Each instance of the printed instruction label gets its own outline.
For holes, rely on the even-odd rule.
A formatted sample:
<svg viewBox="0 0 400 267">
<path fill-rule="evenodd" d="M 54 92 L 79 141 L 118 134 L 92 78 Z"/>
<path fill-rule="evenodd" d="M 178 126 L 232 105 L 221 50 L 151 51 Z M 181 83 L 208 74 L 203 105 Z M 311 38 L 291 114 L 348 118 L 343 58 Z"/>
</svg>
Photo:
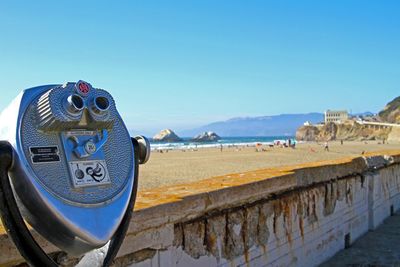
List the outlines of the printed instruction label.
<svg viewBox="0 0 400 267">
<path fill-rule="evenodd" d="M 111 182 L 105 160 L 94 160 L 90 161 L 80 161 L 68 162 L 69 166 L 72 178 L 73 178 L 73 183 L 75 187 L 81 187 L 90 186 L 103 185 L 111 183 Z"/>
<path fill-rule="evenodd" d="M 30 150 L 32 163 L 37 164 L 41 163 L 45 163 L 60 162 L 59 150 L 58 146 L 45 146 L 43 147 L 30 147 L 29 150 Z"/>
</svg>

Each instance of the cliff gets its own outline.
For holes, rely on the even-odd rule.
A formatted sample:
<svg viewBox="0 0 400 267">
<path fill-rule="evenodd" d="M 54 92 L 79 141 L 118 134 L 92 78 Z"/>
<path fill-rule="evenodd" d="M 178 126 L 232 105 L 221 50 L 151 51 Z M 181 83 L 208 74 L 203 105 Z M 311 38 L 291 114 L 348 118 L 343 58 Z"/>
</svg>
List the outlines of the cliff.
<svg viewBox="0 0 400 267">
<path fill-rule="evenodd" d="M 325 125 L 317 126 L 303 126 L 298 129 L 296 133 L 296 139 L 304 141 L 321 141 L 344 140 L 380 140 L 387 139 L 392 130 L 391 128 L 383 129 L 376 129 L 363 125 L 357 123 L 353 121 L 349 121 L 342 124 L 329 123 Z"/>
<path fill-rule="evenodd" d="M 386 139 L 389 141 L 400 141 L 400 130 L 395 127 L 383 129 L 376 127 L 376 128 L 356 123 L 355 121 L 350 120 L 341 124 L 329 123 L 325 125 L 312 126 L 301 126 L 296 132 L 296 139 L 306 141 L 320 141 L 343 140 L 381 140 Z M 387 104 L 383 110 L 379 112 L 379 117 L 375 116 L 369 116 L 369 120 L 393 123 L 400 123 L 400 95 Z"/>
<path fill-rule="evenodd" d="M 400 96 L 399 96 L 387 104 L 384 109 L 380 112 L 379 113 L 379 117 L 380 117 L 382 121 L 393 123 L 400 123 Z"/>
</svg>

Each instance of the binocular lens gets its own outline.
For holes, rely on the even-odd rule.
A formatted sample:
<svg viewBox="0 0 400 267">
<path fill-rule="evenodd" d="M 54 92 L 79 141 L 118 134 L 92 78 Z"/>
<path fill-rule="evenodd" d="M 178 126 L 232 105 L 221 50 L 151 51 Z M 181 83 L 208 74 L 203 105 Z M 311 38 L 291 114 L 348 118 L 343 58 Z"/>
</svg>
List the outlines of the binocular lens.
<svg viewBox="0 0 400 267">
<path fill-rule="evenodd" d="M 84 105 L 84 101 L 83 100 L 80 96 L 76 95 L 73 95 L 71 99 L 73 104 L 75 108 L 80 110 L 83 109 Z"/>
<path fill-rule="evenodd" d="M 84 101 L 81 96 L 74 94 L 76 95 L 70 95 L 67 99 L 68 103 L 68 107 L 69 111 L 73 112 L 74 113 L 80 112 L 84 107 Z"/>
<path fill-rule="evenodd" d="M 98 97 L 95 99 L 95 103 L 98 109 L 104 111 L 108 109 L 109 107 L 109 102 L 107 98 L 105 97 Z"/>
</svg>

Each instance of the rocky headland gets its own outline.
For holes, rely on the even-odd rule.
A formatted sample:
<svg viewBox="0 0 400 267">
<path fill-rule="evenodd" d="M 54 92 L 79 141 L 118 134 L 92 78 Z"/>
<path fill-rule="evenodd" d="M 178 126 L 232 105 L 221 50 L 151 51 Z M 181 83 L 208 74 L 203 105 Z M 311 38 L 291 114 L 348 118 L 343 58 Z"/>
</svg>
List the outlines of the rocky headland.
<svg viewBox="0 0 400 267">
<path fill-rule="evenodd" d="M 354 121 L 349 121 L 344 123 L 338 124 L 332 122 L 327 124 L 322 125 L 310 126 L 303 126 L 298 129 L 296 133 L 296 139 L 304 141 L 322 141 L 345 140 L 351 141 L 372 140 L 384 140 L 388 139 L 390 132 L 391 134 L 392 129 L 391 127 L 387 128 L 375 128 L 360 124 Z"/>
<path fill-rule="evenodd" d="M 400 127 L 381 127 L 378 125 L 365 124 L 361 123 L 354 118 L 341 123 L 332 123 L 313 125 L 309 125 L 301 126 L 296 132 L 296 139 L 304 141 L 322 141 L 345 140 L 353 141 L 368 140 L 377 140 L 400 141 Z M 363 119 L 370 122 L 391 123 L 400 123 L 400 97 L 397 97 L 386 105 L 386 107 L 376 116 L 371 116 Z"/>
<path fill-rule="evenodd" d="M 400 123 L 400 96 L 399 96 L 387 104 L 384 109 L 380 112 L 379 111 L 379 116 L 381 119 L 381 120 L 392 123 Z"/>
</svg>

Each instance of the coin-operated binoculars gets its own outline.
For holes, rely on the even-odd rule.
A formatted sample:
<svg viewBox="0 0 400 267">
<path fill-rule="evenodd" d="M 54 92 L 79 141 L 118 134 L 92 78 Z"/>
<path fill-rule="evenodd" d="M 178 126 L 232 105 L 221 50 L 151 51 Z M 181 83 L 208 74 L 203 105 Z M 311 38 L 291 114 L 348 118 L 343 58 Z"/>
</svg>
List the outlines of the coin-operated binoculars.
<svg viewBox="0 0 400 267">
<path fill-rule="evenodd" d="M 127 230 L 135 201 L 138 177 L 138 164 L 146 163 L 150 154 L 150 146 L 146 138 L 142 137 L 131 138 L 117 110 L 112 96 L 105 90 L 93 88 L 88 82 L 81 81 L 62 85 L 46 85 L 25 90 L 0 114 L 0 184 L 0 212 L 4 226 L 22 255 L 31 266 L 56 266 L 55 262 L 51 260 L 35 241 L 24 223 L 24 219 L 40 234 L 56 246 L 72 255 L 80 255 L 109 243 L 109 249 L 103 265 L 109 265 L 118 252 Z"/>
</svg>

